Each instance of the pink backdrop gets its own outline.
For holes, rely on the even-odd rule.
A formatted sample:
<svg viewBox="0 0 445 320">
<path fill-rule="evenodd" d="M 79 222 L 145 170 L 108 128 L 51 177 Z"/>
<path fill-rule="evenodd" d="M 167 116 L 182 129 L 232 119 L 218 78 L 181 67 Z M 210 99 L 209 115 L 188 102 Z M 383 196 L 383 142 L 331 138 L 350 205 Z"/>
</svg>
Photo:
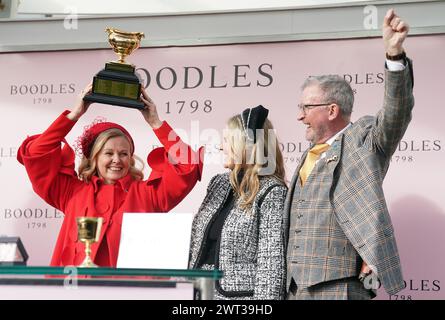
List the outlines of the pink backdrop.
<svg viewBox="0 0 445 320">
<path fill-rule="evenodd" d="M 308 75 L 332 73 L 344 75 L 356 92 L 354 119 L 367 114 L 375 114 L 382 104 L 384 53 L 381 39 L 352 40 L 319 41 L 196 47 L 139 49 L 127 59 L 139 68 L 138 73 L 149 83 L 148 90 L 157 104 L 160 115 L 182 134 L 184 139 L 193 145 L 207 145 L 207 162 L 205 166 L 203 180 L 175 210 L 196 212 L 203 197 L 210 178 L 216 173 L 223 171 L 215 145 L 220 141 L 208 139 L 221 131 L 226 119 L 246 108 L 262 104 L 270 109 L 270 117 L 283 144 L 288 179 L 290 179 L 302 152 L 309 144 L 304 140 L 303 127 L 296 119 L 296 106 L 299 101 L 300 86 Z M 442 118 L 444 113 L 445 35 L 410 37 L 406 42 L 406 50 L 414 62 L 416 103 L 411 124 L 394 156 L 384 186 L 397 237 L 407 288 L 398 295 L 390 297 L 380 289 L 378 299 L 445 299 L 443 270 L 445 270 L 445 199 L 442 185 L 445 180 L 443 143 L 445 136 Z M 15 159 L 18 147 L 26 135 L 42 132 L 64 109 L 71 107 L 80 91 L 104 65 L 105 61 L 116 60 L 111 49 L 107 50 L 0 54 L 3 73 L 0 79 L 1 140 L 0 147 L 0 234 L 20 236 L 30 254 L 29 265 L 47 265 L 62 221 L 62 214 L 41 201 L 33 192 L 24 170 Z M 136 153 L 145 159 L 148 152 L 159 143 L 137 110 L 95 104 L 79 122 L 66 139 L 72 143 L 86 125 L 99 115 L 124 125 L 135 138 Z"/>
</svg>

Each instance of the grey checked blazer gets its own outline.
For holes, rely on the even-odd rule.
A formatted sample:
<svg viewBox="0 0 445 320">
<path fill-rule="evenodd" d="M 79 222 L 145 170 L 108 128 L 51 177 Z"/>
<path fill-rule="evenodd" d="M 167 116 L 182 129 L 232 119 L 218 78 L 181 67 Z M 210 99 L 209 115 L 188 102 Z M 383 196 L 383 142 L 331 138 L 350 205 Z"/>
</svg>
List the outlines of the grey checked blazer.
<svg viewBox="0 0 445 320">
<path fill-rule="evenodd" d="M 405 287 L 394 231 L 386 203 L 382 187 L 383 180 L 387 172 L 391 158 L 404 134 L 411 119 L 411 114 L 414 103 L 414 98 L 412 92 L 413 81 L 411 61 L 409 59 L 406 68 L 401 71 L 389 71 L 385 69 L 385 91 L 383 107 L 375 117 L 371 116 L 362 117 L 343 133 L 337 139 L 326 152 L 326 157 L 320 160 L 325 162 L 324 170 L 317 175 L 310 175 L 313 185 L 322 183 L 331 185 L 328 200 L 331 204 L 339 224 L 347 237 L 362 258 L 372 269 L 377 275 L 387 293 L 394 294 Z M 300 168 L 306 156 L 307 151 L 302 155 L 302 160 L 293 177 L 285 203 L 286 245 L 289 238 L 289 223 L 292 199 Z M 315 203 L 324 199 L 314 199 Z"/>
<path fill-rule="evenodd" d="M 214 296 L 218 299 L 283 299 L 285 290 L 285 264 L 283 211 L 287 188 L 283 183 L 273 177 L 262 176 L 260 180 L 260 189 L 254 201 L 251 213 L 242 210 L 235 204 L 225 220 L 222 231 L 220 241 L 219 253 L 215 267 L 223 271 L 223 278 L 215 283 L 216 291 Z M 228 173 L 217 175 L 211 179 L 206 195 L 200 208 L 193 221 L 192 228 L 189 262 L 189 268 L 196 268 L 202 252 L 203 244 L 210 223 L 217 215 L 228 196 L 231 186 Z"/>
</svg>

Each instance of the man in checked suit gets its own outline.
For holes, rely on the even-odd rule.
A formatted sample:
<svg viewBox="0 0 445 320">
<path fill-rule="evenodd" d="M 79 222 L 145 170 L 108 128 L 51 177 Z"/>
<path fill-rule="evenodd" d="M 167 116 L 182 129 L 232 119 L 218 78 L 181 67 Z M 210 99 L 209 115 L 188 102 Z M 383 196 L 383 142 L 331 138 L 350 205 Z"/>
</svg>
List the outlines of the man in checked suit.
<svg viewBox="0 0 445 320">
<path fill-rule="evenodd" d="M 386 14 L 383 24 L 383 39 L 386 51 L 384 107 L 374 116 L 366 116 L 351 124 L 350 119 L 354 97 L 350 85 L 339 76 L 309 77 L 304 84 L 297 119 L 307 126 L 305 138 L 312 143 L 312 147 L 304 153 L 290 185 L 285 205 L 287 236 L 287 299 L 372 299 L 376 292 L 366 283 L 369 277 L 377 278 L 388 294 L 394 294 L 405 287 L 394 232 L 381 185 L 389 166 L 390 159 L 404 134 L 411 119 L 411 113 L 414 103 L 412 92 L 413 83 L 412 64 L 405 54 L 402 46 L 408 32 L 408 25 L 397 16 L 391 8 Z"/>
</svg>

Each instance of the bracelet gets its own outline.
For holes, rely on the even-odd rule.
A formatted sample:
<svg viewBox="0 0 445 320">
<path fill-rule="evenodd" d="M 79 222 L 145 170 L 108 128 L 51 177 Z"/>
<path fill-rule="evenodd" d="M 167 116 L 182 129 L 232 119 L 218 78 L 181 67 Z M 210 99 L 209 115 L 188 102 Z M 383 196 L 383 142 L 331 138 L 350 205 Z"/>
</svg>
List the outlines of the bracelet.
<svg viewBox="0 0 445 320">
<path fill-rule="evenodd" d="M 402 60 L 404 60 L 406 58 L 406 54 L 403 50 L 403 52 L 397 55 L 392 56 L 387 53 L 386 54 L 386 59 L 393 61 Z"/>
</svg>

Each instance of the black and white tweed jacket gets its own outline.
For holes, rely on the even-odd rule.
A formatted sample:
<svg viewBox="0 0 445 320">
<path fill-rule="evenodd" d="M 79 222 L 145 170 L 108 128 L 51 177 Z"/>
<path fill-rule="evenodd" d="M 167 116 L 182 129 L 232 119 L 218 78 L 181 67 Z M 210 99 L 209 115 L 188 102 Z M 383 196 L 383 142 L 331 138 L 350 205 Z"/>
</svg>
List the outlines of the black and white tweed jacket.
<svg viewBox="0 0 445 320">
<path fill-rule="evenodd" d="M 240 209 L 236 203 L 228 215 L 224 223 L 217 251 L 217 257 L 215 266 L 211 266 L 223 271 L 223 278 L 215 283 L 215 299 L 280 299 L 284 298 L 285 276 L 285 262 L 283 218 L 284 203 L 287 191 L 287 187 L 275 177 L 260 177 L 260 189 L 254 201 L 251 211 L 247 212 Z M 210 224 L 220 211 L 231 189 L 229 178 L 229 173 L 215 175 L 211 180 L 207 190 L 207 194 L 193 222 L 189 258 L 189 268 L 196 268 L 204 247 L 203 240 L 207 238 L 207 234 Z"/>
</svg>

